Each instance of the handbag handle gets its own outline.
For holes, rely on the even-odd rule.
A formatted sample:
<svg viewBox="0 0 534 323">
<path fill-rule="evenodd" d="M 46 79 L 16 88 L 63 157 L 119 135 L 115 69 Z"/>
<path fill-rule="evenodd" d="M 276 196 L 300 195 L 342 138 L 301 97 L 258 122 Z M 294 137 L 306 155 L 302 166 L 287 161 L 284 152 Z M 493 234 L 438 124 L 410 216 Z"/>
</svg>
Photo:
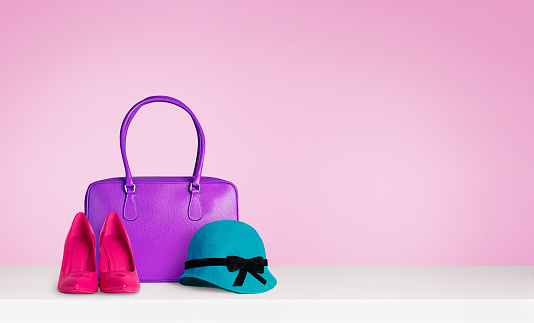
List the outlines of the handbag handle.
<svg viewBox="0 0 534 323">
<path fill-rule="evenodd" d="M 193 192 L 193 187 L 197 193 L 200 187 L 200 183 L 205 151 L 205 137 L 201 125 L 192 111 L 182 102 L 174 98 L 167 96 L 151 96 L 139 102 L 132 107 L 126 115 L 123 121 L 120 132 L 120 144 L 121 152 L 126 174 L 125 190 L 128 192 L 130 190 L 134 191 L 135 187 L 126 154 L 126 139 L 129 126 L 133 118 L 141 107 L 147 104 L 155 102 L 164 102 L 173 104 L 182 108 L 189 114 L 193 121 L 197 132 L 198 144 L 196 160 L 193 175 L 193 180 L 189 189 Z"/>
</svg>

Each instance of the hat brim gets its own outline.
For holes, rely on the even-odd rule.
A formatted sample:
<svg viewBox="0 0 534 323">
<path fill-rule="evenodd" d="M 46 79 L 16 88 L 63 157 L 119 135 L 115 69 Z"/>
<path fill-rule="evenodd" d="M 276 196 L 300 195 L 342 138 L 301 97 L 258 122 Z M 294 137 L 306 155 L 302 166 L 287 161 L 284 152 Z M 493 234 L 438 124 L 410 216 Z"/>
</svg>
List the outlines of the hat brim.
<svg viewBox="0 0 534 323">
<path fill-rule="evenodd" d="M 266 284 L 263 284 L 253 276 L 248 273 L 242 286 L 232 286 L 237 276 L 238 272 L 229 272 L 225 266 L 206 266 L 187 269 L 183 275 L 178 280 L 182 285 L 202 287 L 210 287 L 221 288 L 233 292 L 243 294 L 253 294 L 262 293 L 271 290 L 276 286 L 277 282 L 276 278 L 271 274 L 267 267 L 264 269 L 264 273 L 258 274 L 266 280 Z"/>
</svg>

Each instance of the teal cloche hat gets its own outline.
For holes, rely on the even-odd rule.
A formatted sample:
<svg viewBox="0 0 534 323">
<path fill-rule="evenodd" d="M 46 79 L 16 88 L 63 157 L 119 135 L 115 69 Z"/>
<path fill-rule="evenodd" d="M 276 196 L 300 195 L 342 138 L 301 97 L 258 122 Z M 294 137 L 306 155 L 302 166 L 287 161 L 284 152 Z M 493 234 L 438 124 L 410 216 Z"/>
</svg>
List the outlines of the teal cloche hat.
<svg viewBox="0 0 534 323">
<path fill-rule="evenodd" d="M 189 245 L 184 274 L 178 279 L 181 284 L 190 286 L 219 287 L 237 293 L 250 294 L 266 292 L 275 287 L 277 281 L 267 268 L 267 262 L 264 245 L 261 238 L 254 228 L 245 223 L 232 220 L 219 220 L 205 225 L 198 230 L 192 238 Z"/>
</svg>

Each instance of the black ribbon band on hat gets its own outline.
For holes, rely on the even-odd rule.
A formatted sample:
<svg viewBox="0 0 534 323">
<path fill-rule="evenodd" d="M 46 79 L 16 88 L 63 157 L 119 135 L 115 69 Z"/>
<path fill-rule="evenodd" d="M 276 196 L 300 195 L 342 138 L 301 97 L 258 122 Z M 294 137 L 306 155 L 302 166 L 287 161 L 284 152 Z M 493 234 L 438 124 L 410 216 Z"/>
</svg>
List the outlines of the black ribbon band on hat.
<svg viewBox="0 0 534 323">
<path fill-rule="evenodd" d="M 246 259 L 236 256 L 228 256 L 225 258 L 208 258 L 191 260 L 185 261 L 185 269 L 208 266 L 226 266 L 230 272 L 233 272 L 239 270 L 238 276 L 234 282 L 233 286 L 242 286 L 248 272 L 264 285 L 265 285 L 267 281 L 257 273 L 264 273 L 264 267 L 269 265 L 268 264 L 267 260 L 262 257 L 257 257 Z"/>
</svg>

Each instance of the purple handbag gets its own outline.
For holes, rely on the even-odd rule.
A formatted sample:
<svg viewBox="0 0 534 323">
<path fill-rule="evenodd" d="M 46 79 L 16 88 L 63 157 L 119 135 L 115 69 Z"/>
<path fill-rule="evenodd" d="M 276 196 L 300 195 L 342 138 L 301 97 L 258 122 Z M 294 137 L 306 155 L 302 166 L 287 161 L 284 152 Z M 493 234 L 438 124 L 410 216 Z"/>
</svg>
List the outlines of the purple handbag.
<svg viewBox="0 0 534 323">
<path fill-rule="evenodd" d="M 189 242 L 196 231 L 207 223 L 223 219 L 238 220 L 238 194 L 235 185 L 225 180 L 209 177 L 201 177 L 205 148 L 205 140 L 203 131 L 197 119 L 191 110 L 179 100 L 164 96 L 152 96 L 141 101 L 130 109 L 123 121 L 120 134 L 120 146 L 126 177 L 111 178 L 95 182 L 89 185 L 85 198 L 85 212 L 96 235 L 96 245 L 99 246 L 99 233 L 109 212 L 116 211 L 120 216 L 129 237 L 140 282 L 163 282 L 176 281 L 183 274 Z M 132 177 L 126 154 L 126 138 L 129 125 L 138 110 L 144 105 L 153 102 L 165 102 L 177 105 L 189 113 L 197 131 L 198 145 L 195 168 L 192 177 Z M 99 250 L 97 246 L 97 269 L 100 261 Z"/>
</svg>

